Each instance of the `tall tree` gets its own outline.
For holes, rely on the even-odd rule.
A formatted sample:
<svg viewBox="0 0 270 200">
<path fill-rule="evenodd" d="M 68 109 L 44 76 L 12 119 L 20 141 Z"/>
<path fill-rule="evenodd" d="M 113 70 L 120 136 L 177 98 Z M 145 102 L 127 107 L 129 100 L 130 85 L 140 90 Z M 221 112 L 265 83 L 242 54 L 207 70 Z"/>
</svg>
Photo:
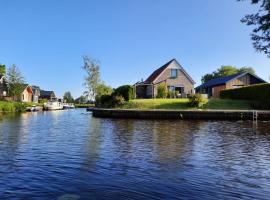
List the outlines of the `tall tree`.
<svg viewBox="0 0 270 200">
<path fill-rule="evenodd" d="M 0 64 L 0 75 L 5 75 L 6 73 L 6 66 L 2 64 Z"/>
<path fill-rule="evenodd" d="M 84 84 L 86 88 L 86 90 L 84 93 L 90 100 L 94 100 L 97 94 L 98 86 L 100 83 L 101 82 L 100 77 L 100 68 L 99 63 L 97 60 L 93 59 L 88 56 L 83 56 L 83 58 L 84 64 L 82 68 L 85 70 L 86 74 L 85 78 L 83 79 L 85 80 Z"/>
<path fill-rule="evenodd" d="M 246 23 L 244 24 L 255 26 L 251 35 L 251 40 L 252 38 L 254 48 L 259 52 L 263 52 L 264 53 L 269 57 L 270 57 L 270 0 L 250 0 L 252 4 L 256 4 L 259 5 L 259 9 L 257 13 L 253 14 L 249 14 L 242 18 L 241 22 Z M 240 1 L 245 1 L 243 0 L 237 0 Z"/>
<path fill-rule="evenodd" d="M 64 102 L 69 103 L 73 103 L 74 101 L 74 100 L 73 96 L 72 96 L 70 91 L 68 91 L 64 93 L 63 98 Z"/>
<path fill-rule="evenodd" d="M 205 74 L 201 79 L 202 83 L 206 82 L 212 79 L 217 78 L 234 74 L 239 73 L 248 72 L 254 74 L 255 74 L 255 70 L 251 67 L 244 67 L 238 68 L 234 66 L 222 66 L 215 71 L 211 73 Z"/>
<path fill-rule="evenodd" d="M 7 72 L 8 88 L 8 92 L 10 96 L 14 97 L 20 95 L 21 91 L 22 90 L 24 86 L 23 86 L 25 82 L 24 83 L 24 78 L 19 69 L 16 65 L 13 64 L 13 65 L 9 67 Z"/>
</svg>

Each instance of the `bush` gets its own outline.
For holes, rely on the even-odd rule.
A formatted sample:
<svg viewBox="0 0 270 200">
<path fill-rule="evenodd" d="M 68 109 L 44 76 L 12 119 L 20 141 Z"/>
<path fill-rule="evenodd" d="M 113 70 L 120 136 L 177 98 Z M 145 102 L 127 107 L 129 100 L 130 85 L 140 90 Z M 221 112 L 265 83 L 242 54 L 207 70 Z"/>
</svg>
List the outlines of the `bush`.
<svg viewBox="0 0 270 200">
<path fill-rule="evenodd" d="M 102 96 L 96 99 L 96 107 L 110 108 L 119 106 L 123 104 L 124 104 L 125 99 L 121 96 L 115 95 L 117 96 L 109 95 L 102 95 Z"/>
<path fill-rule="evenodd" d="M 128 101 L 134 98 L 134 87 L 130 85 L 124 85 L 122 86 L 121 86 L 115 89 L 114 93 L 113 91 L 113 96 L 121 96 L 126 100 L 124 101 Z"/>
<path fill-rule="evenodd" d="M 261 101 L 265 101 L 270 100 L 270 85 L 269 83 L 265 83 L 263 84 L 257 84 L 239 88 L 232 89 L 222 90 L 220 94 L 220 98 L 227 99 L 237 99 L 248 100 Z"/>
<path fill-rule="evenodd" d="M 28 105 L 22 103 L 16 102 L 12 102 L 0 101 L 0 112 L 22 112 L 26 110 L 26 106 Z"/>
<path fill-rule="evenodd" d="M 160 83 L 157 88 L 157 96 L 155 97 L 160 98 L 166 98 L 168 93 L 167 87 L 166 83 L 162 82 L 164 83 Z"/>
<path fill-rule="evenodd" d="M 198 94 L 193 94 L 195 95 L 191 95 L 189 98 L 189 106 L 192 107 L 200 107 L 204 104 L 206 103 L 206 99 L 202 96 L 204 95 Z"/>
</svg>

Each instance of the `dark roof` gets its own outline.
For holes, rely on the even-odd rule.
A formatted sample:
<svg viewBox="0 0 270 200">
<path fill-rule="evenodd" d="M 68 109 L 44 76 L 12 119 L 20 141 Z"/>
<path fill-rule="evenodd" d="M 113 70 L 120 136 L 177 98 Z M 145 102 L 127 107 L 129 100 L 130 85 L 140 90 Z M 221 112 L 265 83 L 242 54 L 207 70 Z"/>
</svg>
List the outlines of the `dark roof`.
<svg viewBox="0 0 270 200">
<path fill-rule="evenodd" d="M 53 91 L 49 91 L 41 90 L 40 92 L 40 96 L 43 97 L 49 97 L 53 94 L 55 93 Z"/>
<path fill-rule="evenodd" d="M 171 60 L 156 70 L 146 79 L 145 83 L 152 83 L 165 69 L 176 59 L 173 59 Z"/>
<path fill-rule="evenodd" d="M 227 76 L 217 78 L 213 79 L 210 80 L 197 87 L 196 89 L 203 88 L 205 88 L 210 87 L 218 85 L 222 85 L 233 79 L 238 78 L 247 74 L 249 74 L 255 77 L 263 82 L 265 82 L 265 81 L 253 74 L 246 72 L 241 72 L 243 73 L 239 73 Z"/>
</svg>

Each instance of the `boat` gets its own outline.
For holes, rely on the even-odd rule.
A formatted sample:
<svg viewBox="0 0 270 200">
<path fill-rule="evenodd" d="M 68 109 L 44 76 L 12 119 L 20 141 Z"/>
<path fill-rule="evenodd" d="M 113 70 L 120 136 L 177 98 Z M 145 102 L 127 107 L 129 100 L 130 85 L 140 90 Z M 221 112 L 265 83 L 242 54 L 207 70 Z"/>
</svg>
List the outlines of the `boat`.
<svg viewBox="0 0 270 200">
<path fill-rule="evenodd" d="M 26 108 L 26 111 L 31 112 L 35 112 L 43 110 L 42 109 L 42 107 L 34 105 L 31 106 Z"/>
<path fill-rule="evenodd" d="M 44 104 L 44 110 L 63 110 L 64 108 L 63 104 L 61 99 L 56 98 L 52 98 L 50 101 Z"/>
<path fill-rule="evenodd" d="M 75 108 L 74 104 L 70 103 L 63 103 L 63 109 L 74 109 Z"/>
</svg>

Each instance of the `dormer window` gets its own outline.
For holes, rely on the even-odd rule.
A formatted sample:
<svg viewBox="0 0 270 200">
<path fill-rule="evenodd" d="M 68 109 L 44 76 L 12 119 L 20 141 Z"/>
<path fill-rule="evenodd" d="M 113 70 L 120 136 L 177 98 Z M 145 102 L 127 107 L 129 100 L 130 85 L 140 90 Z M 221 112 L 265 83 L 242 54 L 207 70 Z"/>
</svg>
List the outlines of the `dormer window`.
<svg viewBox="0 0 270 200">
<path fill-rule="evenodd" d="M 171 69 L 171 78 L 176 78 L 177 76 L 177 69 Z"/>
</svg>

